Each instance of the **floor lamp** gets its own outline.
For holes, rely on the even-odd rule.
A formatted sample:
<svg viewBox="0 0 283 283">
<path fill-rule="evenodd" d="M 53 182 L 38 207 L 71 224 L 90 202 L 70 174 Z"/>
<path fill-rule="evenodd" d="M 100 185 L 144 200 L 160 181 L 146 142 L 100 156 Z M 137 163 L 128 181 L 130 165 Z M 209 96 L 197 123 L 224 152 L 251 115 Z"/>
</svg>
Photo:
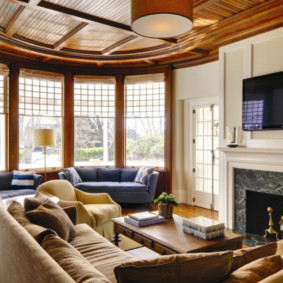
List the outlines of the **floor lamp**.
<svg viewBox="0 0 283 283">
<path fill-rule="evenodd" d="M 56 129 L 35 129 L 34 132 L 34 147 L 44 147 L 44 159 L 45 177 L 45 182 L 46 180 L 46 147 L 49 146 L 55 146 L 56 144 Z"/>
</svg>

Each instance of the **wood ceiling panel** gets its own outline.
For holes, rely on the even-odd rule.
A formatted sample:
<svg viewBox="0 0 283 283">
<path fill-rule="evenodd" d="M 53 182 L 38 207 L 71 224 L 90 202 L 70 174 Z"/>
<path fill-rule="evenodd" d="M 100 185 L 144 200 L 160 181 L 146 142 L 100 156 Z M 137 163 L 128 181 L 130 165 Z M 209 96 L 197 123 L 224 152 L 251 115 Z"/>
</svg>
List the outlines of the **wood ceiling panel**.
<svg viewBox="0 0 283 283">
<path fill-rule="evenodd" d="M 19 5 L 11 2 L 0 1 L 0 27 L 3 29 L 5 29 L 9 23 L 10 20 L 13 16 L 19 7 Z"/>
<path fill-rule="evenodd" d="M 130 12 L 131 4 L 131 0 L 79 0 L 81 1 L 75 0 L 48 0 L 45 2 L 50 2 L 56 4 L 82 12 L 97 16 L 110 20 L 118 22 L 125 24 L 130 24 L 130 18 L 131 10 Z"/>
<path fill-rule="evenodd" d="M 139 37 L 134 40 L 127 43 L 120 47 L 117 51 L 127 51 L 144 49 L 151 48 L 164 44 L 165 43 L 161 40 L 157 40 L 155 39 L 143 38 Z"/>
<path fill-rule="evenodd" d="M 128 34 L 118 29 L 108 27 L 108 26 L 100 24 L 93 24 L 89 25 L 69 40 L 66 41 L 63 46 L 64 48 L 80 50 L 85 51 L 101 51 L 121 40 L 125 39 L 128 35 Z"/>
<path fill-rule="evenodd" d="M 176 38 L 163 40 L 143 38 L 130 31 L 130 0 L 0 0 L 0 57 L 3 52 L 12 50 L 24 56 L 29 52 L 41 61 L 60 62 L 90 64 L 106 67 L 108 66 L 157 64 L 164 64 L 177 62 L 181 67 L 183 59 L 186 65 L 208 62 L 217 59 L 218 48 L 224 45 L 283 26 L 283 0 L 244 0 L 240 1 L 224 0 L 193 0 L 194 16 L 194 25 L 192 31 Z"/>
<path fill-rule="evenodd" d="M 16 35 L 21 37 L 48 45 L 53 45 L 57 42 L 63 37 L 74 29 L 74 28 L 80 23 L 76 21 L 61 15 L 60 16 L 43 11 L 35 10 L 27 20 L 23 24 L 17 32 Z"/>
</svg>

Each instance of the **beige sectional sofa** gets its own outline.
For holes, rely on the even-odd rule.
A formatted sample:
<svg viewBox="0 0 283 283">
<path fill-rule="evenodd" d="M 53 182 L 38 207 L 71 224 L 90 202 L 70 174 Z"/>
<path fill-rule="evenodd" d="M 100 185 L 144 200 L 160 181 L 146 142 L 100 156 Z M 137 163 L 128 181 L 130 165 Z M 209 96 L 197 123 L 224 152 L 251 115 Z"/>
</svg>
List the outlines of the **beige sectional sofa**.
<svg viewBox="0 0 283 283">
<path fill-rule="evenodd" d="M 102 282 L 119 282 L 123 283 L 154 282 L 214 282 L 259 282 L 258 278 L 264 279 L 264 283 L 277 282 L 283 282 L 283 264 L 281 256 L 283 252 L 283 243 L 269 245 L 257 250 L 259 248 L 244 250 L 208 253 L 161 256 L 146 260 L 137 260 L 111 243 L 85 224 L 74 225 L 75 235 L 68 241 L 62 239 L 54 231 L 32 223 L 23 219 L 20 205 L 16 203 L 13 209 L 9 208 L 9 213 L 0 199 L 0 283 L 7 283 L 54 283 L 81 282 L 85 283 Z M 252 278 L 257 281 L 246 280 Z"/>
</svg>

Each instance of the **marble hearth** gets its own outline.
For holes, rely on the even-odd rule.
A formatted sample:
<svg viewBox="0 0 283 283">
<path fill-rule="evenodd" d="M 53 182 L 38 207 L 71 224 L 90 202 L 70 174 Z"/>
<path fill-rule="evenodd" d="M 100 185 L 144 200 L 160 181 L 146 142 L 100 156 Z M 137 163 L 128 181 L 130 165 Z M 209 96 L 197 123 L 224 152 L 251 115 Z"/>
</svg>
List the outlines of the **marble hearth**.
<svg viewBox="0 0 283 283">
<path fill-rule="evenodd" d="M 278 232 L 279 228 L 279 221 L 283 212 L 283 172 L 275 172 L 255 170 L 239 169 L 235 169 L 234 188 L 234 229 L 239 232 L 244 234 L 245 232 L 255 233 L 262 236 L 265 230 L 268 226 L 269 219 L 267 209 L 268 205 L 274 209 L 273 215 L 274 227 Z"/>
<path fill-rule="evenodd" d="M 245 216 L 241 217 L 245 212 L 245 208 L 243 208 L 243 203 L 245 199 L 245 191 L 247 186 L 252 190 L 261 192 L 265 191 L 272 194 L 283 195 L 283 149 L 270 149 L 248 148 L 220 148 L 221 155 L 220 156 L 220 205 L 219 216 L 220 220 L 225 222 L 226 227 L 232 229 L 239 228 L 239 226 L 244 226 Z M 251 171 L 255 171 L 253 176 L 250 179 L 246 177 Z M 242 181 L 243 179 L 246 185 L 239 185 L 238 181 Z M 235 189 L 239 190 L 235 195 Z M 241 172 L 241 174 L 237 174 L 236 172 Z M 235 224 L 239 223 L 236 228 Z M 269 185 L 274 182 L 276 184 Z M 235 214 L 235 206 L 237 210 Z M 241 171 L 240 169 L 246 169 Z"/>
</svg>

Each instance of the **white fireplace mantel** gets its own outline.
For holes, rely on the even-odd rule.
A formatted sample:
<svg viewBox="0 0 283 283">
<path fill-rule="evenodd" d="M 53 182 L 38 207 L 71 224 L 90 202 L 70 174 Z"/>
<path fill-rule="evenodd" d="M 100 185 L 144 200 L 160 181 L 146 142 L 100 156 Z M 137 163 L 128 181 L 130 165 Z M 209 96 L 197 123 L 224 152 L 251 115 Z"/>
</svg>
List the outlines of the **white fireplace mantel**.
<svg viewBox="0 0 283 283">
<path fill-rule="evenodd" d="M 283 172 L 283 149 L 267 148 L 246 148 L 242 147 L 234 148 L 222 147 L 218 149 L 220 152 L 220 200 L 219 219 L 224 222 L 227 228 L 234 229 L 234 168 L 257 170 L 279 172 Z"/>
</svg>

